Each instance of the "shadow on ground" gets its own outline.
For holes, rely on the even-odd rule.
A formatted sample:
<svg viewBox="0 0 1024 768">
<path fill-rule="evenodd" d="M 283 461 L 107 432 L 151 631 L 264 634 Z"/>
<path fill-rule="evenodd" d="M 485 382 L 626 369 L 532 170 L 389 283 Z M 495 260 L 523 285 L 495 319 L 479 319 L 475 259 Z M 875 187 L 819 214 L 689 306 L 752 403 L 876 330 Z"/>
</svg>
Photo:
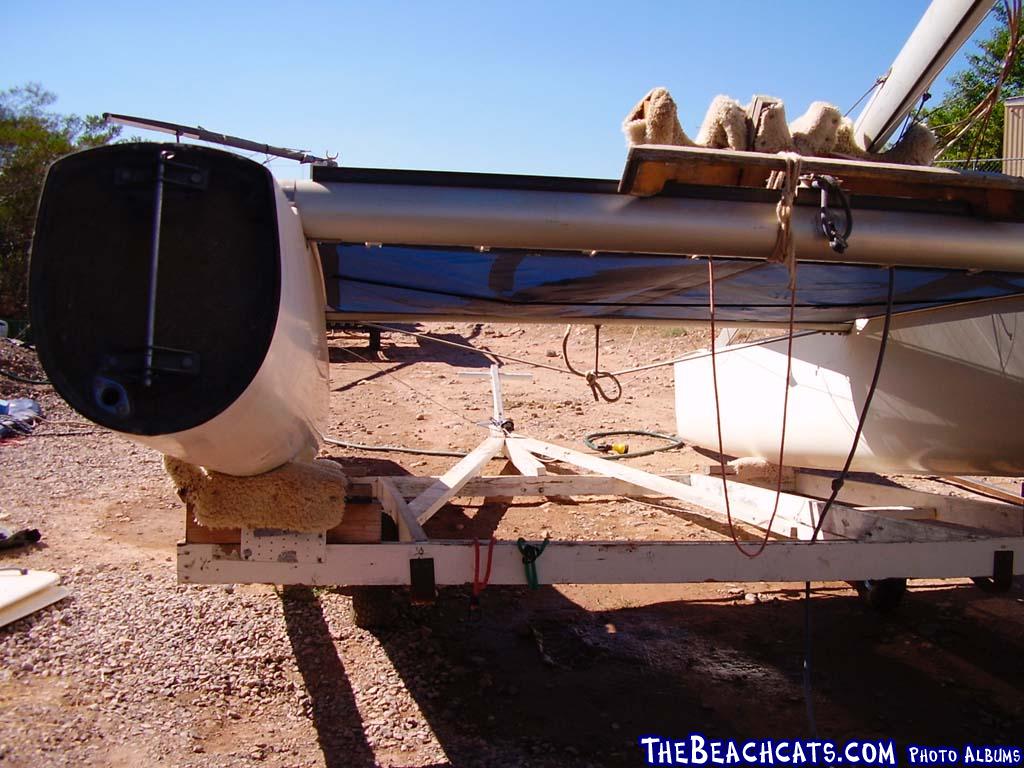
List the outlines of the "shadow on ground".
<svg viewBox="0 0 1024 768">
<path fill-rule="evenodd" d="M 312 588 L 304 586 L 290 586 L 283 589 L 281 597 L 287 632 L 300 673 L 311 702 L 311 713 L 326 768 L 344 768 L 348 766 L 375 766 L 373 753 L 366 741 L 350 683 L 336 649 L 319 601 Z"/>
<path fill-rule="evenodd" d="M 436 605 L 427 609 L 407 607 L 399 594 L 396 624 L 374 632 L 454 766 L 513 765 L 637 765 L 643 762 L 637 739 L 650 733 L 678 739 L 696 731 L 713 738 L 791 738 L 811 736 L 800 679 L 804 655 L 804 606 L 795 588 L 766 593 L 754 605 L 729 596 L 703 601 L 675 601 L 603 612 L 585 611 L 554 589 L 487 588 L 480 622 L 468 620 L 468 589 L 444 588 Z M 926 744 L 1011 743 L 1024 731 L 1024 665 L 1004 663 L 1024 652 L 1021 590 L 993 597 L 966 585 L 912 589 L 895 615 L 883 618 L 840 590 L 824 589 L 812 600 L 813 682 L 818 736 L 839 740 L 877 738 Z M 284 597 L 290 636 L 310 639 L 292 641 L 313 703 L 314 718 L 328 765 L 373 766 L 373 757 L 361 733 L 345 673 L 311 593 L 299 599 L 293 591 Z"/>
</svg>

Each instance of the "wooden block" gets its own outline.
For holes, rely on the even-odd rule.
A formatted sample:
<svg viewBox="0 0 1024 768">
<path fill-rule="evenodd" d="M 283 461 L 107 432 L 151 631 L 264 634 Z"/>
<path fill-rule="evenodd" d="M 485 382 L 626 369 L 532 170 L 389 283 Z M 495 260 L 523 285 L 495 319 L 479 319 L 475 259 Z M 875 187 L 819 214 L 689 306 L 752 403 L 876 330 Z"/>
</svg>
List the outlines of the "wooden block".
<svg viewBox="0 0 1024 768">
<path fill-rule="evenodd" d="M 774 486 L 779 482 L 780 467 L 766 460 L 747 457 L 743 457 L 729 462 L 728 467 L 732 468 L 735 478 L 740 482 Z M 785 490 L 792 490 L 795 485 L 795 470 L 791 467 L 781 467 L 782 487 Z"/>
<path fill-rule="evenodd" d="M 354 503 L 347 503 L 342 523 L 327 532 L 327 544 L 349 543 L 375 543 L 381 541 L 381 505 L 376 502 L 362 504 Z M 225 529 L 205 527 L 196 522 L 191 510 L 187 507 L 185 518 L 185 542 L 191 544 L 239 544 L 241 535 L 240 529 Z"/>
<path fill-rule="evenodd" d="M 960 203 L 969 206 L 975 215 L 1002 220 L 1024 220 L 1024 180 L 999 174 L 964 172 L 943 168 L 901 165 L 835 157 L 803 157 L 801 172 L 831 175 L 840 180 L 844 189 L 854 196 L 858 195 Z M 657 195 L 668 181 L 694 186 L 763 188 L 771 171 L 785 171 L 785 160 L 778 155 L 718 149 L 642 145 L 631 147 L 619 186 L 620 192 L 641 196 Z"/>
<path fill-rule="evenodd" d="M 374 491 L 373 478 L 364 478 L 354 479 L 350 478 L 346 496 L 349 498 L 368 498 L 373 497 Z"/>
<path fill-rule="evenodd" d="M 381 539 L 381 521 L 382 508 L 379 502 L 374 501 L 370 503 L 347 503 L 343 519 L 339 525 L 327 532 L 327 544 L 354 543 L 379 543 Z"/>
<path fill-rule="evenodd" d="M 199 524 L 195 519 L 194 513 L 191 505 L 186 505 L 185 516 L 185 542 L 199 544 L 239 544 L 241 535 L 239 528 L 232 529 L 210 528 Z"/>
<path fill-rule="evenodd" d="M 724 466 L 719 463 L 707 465 L 704 471 L 705 474 L 721 477 L 723 474 L 727 476 L 735 476 L 737 472 L 736 468 L 727 463 Z"/>
</svg>

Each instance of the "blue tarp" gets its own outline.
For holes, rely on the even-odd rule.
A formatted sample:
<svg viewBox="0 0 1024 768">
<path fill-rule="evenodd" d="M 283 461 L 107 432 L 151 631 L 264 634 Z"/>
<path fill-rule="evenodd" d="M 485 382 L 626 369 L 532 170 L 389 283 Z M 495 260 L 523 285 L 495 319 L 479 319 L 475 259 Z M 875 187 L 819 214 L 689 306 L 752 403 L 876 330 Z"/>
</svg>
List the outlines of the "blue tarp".
<svg viewBox="0 0 1024 768">
<path fill-rule="evenodd" d="M 374 246 L 321 243 L 330 305 L 339 312 L 354 315 L 404 315 L 422 320 L 434 316 L 507 317 L 510 321 L 531 319 L 613 319 L 703 321 L 708 319 L 708 259 L 665 255 L 558 252 L 398 246 Z M 800 323 L 837 323 L 884 314 L 888 287 L 887 270 L 872 266 L 826 263 L 802 263 L 798 265 L 796 321 Z M 756 260 L 715 257 L 716 318 L 721 322 L 786 323 L 789 310 L 788 274 L 784 266 Z M 962 271 L 901 267 L 896 270 L 895 311 L 900 312 L 1024 293 L 1024 274 L 988 272 L 973 274 Z"/>
<path fill-rule="evenodd" d="M 37 401 L 27 398 L 17 398 L 9 400 L 0 399 L 0 438 L 26 435 L 32 432 L 37 421 L 42 417 L 41 408 Z"/>
</svg>

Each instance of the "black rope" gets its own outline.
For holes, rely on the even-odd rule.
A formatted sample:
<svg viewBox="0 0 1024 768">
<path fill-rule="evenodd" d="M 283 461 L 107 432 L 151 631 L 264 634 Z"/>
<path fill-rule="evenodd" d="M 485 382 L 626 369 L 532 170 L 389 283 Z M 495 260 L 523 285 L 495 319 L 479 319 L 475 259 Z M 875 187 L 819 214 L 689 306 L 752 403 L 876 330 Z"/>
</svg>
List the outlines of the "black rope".
<svg viewBox="0 0 1024 768">
<path fill-rule="evenodd" d="M 813 647 L 811 625 L 811 584 L 808 580 L 804 586 L 804 636 L 805 644 L 802 676 L 806 713 L 811 737 L 817 740 L 817 727 L 814 709 L 811 673 L 812 669 L 812 651 Z"/>
<path fill-rule="evenodd" d="M 38 380 L 21 376 L 3 369 L 0 369 L 0 376 L 10 379 L 14 381 L 31 385 L 35 385 L 39 386 L 52 384 L 48 379 Z"/>
<path fill-rule="evenodd" d="M 878 356 L 870 385 L 861 410 L 852 445 L 840 474 L 832 483 L 832 492 L 823 509 L 816 524 L 810 542 L 814 543 L 817 539 L 833 504 L 845 481 L 856 453 L 867 416 L 878 384 L 887 346 L 891 324 L 892 314 L 892 302 L 895 284 L 895 268 L 889 266 L 888 302 L 881 337 Z"/>
<path fill-rule="evenodd" d="M 902 126 L 899 137 L 895 143 L 899 143 L 903 138 L 911 125 L 919 121 L 920 116 L 924 108 L 925 103 L 931 98 L 931 92 L 925 91 L 922 95 L 916 110 L 911 114 L 906 117 Z"/>
<path fill-rule="evenodd" d="M 829 513 L 844 483 L 857 450 L 863 429 L 879 380 L 890 332 L 895 284 L 895 268 L 888 267 L 888 301 L 877 360 L 870 385 L 860 413 L 852 445 L 840 474 L 832 483 L 832 491 L 817 521 L 809 543 L 813 545 L 817 540 Z M 809 581 L 805 583 L 804 600 L 805 617 L 804 626 L 804 643 L 803 686 L 808 722 L 812 737 L 818 737 L 813 705 L 812 669 L 811 606 L 811 585 Z"/>
</svg>

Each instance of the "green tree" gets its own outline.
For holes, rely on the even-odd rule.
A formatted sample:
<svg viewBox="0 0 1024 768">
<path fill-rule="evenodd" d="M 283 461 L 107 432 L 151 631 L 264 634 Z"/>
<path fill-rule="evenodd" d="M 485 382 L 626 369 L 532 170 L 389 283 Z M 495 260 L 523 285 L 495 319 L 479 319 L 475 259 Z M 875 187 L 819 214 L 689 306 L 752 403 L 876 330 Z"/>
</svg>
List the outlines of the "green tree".
<svg viewBox="0 0 1024 768">
<path fill-rule="evenodd" d="M 63 115 L 48 110 L 57 98 L 38 84 L 31 83 L 0 92 L 0 317 L 23 319 L 27 316 L 27 283 L 28 261 L 38 199 L 47 168 L 56 159 L 73 151 L 108 143 L 119 134 L 121 128 L 107 126 L 100 116 Z"/>
<path fill-rule="evenodd" d="M 951 143 L 941 157 L 945 160 L 962 160 L 1002 157 L 1003 125 L 1004 118 L 1003 99 L 1024 94 L 1024 61 L 1020 56 L 1020 2 L 1002 2 L 993 9 L 999 23 L 991 35 L 977 44 L 977 49 L 967 56 L 967 67 L 949 78 L 949 90 L 939 104 L 926 112 L 927 121 L 939 137 L 940 146 Z M 977 108 L 988 98 L 992 103 L 991 113 L 986 119 L 983 107 L 979 115 Z M 1002 78 L 1001 89 L 994 91 Z"/>
</svg>

